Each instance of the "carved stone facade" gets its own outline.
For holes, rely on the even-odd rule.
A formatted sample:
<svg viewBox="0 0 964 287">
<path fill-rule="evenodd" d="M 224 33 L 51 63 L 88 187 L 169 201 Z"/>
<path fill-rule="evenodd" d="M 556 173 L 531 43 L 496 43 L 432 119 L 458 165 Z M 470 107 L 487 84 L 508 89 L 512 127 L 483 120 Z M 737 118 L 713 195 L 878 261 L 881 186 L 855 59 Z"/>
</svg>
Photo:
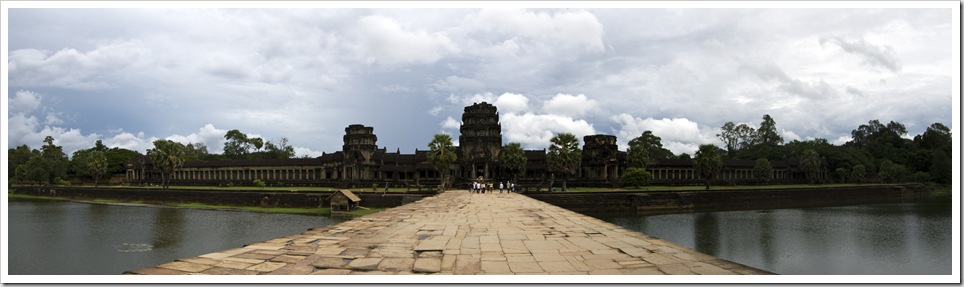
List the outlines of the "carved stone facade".
<svg viewBox="0 0 964 287">
<path fill-rule="evenodd" d="M 343 188 L 370 188 L 374 183 L 382 187 L 386 184 L 393 187 L 429 187 L 437 185 L 441 178 L 427 158 L 427 151 L 416 149 L 414 154 L 403 154 L 398 150 L 391 152 L 378 148 L 374 128 L 358 124 L 352 124 L 345 128 L 342 150 L 315 158 L 272 160 L 235 160 L 187 162 L 170 177 L 173 185 L 251 185 L 256 178 L 270 185 L 297 186 L 329 186 Z M 500 166 L 499 157 L 503 141 L 497 107 L 483 101 L 464 108 L 457 151 L 458 168 L 454 174 L 457 187 L 480 178 L 486 181 L 501 182 L 514 178 Z M 571 186 L 617 186 L 625 165 L 626 152 L 618 150 L 616 135 L 587 135 L 583 138 L 582 159 L 576 177 L 569 180 Z M 647 168 L 653 175 L 652 184 L 662 185 L 701 184 L 689 160 L 661 160 L 650 162 Z M 546 150 L 525 150 L 527 160 L 525 173 L 517 179 L 522 186 L 544 186 L 550 177 L 546 160 Z M 158 184 L 161 177 L 145 156 L 128 162 L 127 182 L 134 184 Z M 727 160 L 718 181 L 729 183 L 755 183 L 751 173 L 754 161 Z M 803 174 L 793 162 L 773 161 L 774 175 L 771 183 L 803 181 Z"/>
<path fill-rule="evenodd" d="M 496 106 L 483 102 L 465 107 L 460 128 L 459 147 L 459 156 L 462 170 L 459 174 L 463 177 L 474 179 L 478 178 L 489 179 L 494 177 L 498 163 L 499 154 L 502 144 L 501 126 Z"/>
</svg>

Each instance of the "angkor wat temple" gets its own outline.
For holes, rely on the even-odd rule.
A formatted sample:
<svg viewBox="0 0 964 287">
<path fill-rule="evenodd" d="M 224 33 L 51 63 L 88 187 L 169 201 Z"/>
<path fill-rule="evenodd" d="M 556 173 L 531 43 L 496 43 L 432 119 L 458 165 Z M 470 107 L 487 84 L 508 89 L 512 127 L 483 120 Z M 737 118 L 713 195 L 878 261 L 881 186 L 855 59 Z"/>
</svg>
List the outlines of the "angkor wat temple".
<svg viewBox="0 0 964 287">
<path fill-rule="evenodd" d="M 345 130 L 342 150 L 315 158 L 272 160 L 228 160 L 187 162 L 171 175 L 171 185 L 208 185 L 213 186 L 236 185 L 251 185 L 255 179 L 260 179 L 270 186 L 326 186 L 342 188 L 369 188 L 373 185 L 397 187 L 434 187 L 440 183 L 441 177 L 427 158 L 428 150 L 417 150 L 412 154 L 404 154 L 397 150 L 393 153 L 378 147 L 374 128 L 352 123 Z M 457 151 L 457 167 L 454 171 L 456 188 L 480 177 L 487 181 L 502 182 L 513 179 L 512 174 L 500 165 L 499 156 L 503 141 L 497 107 L 483 101 L 464 108 Z M 626 152 L 618 150 L 615 135 L 586 135 L 583 139 L 581 164 L 575 176 L 569 178 L 568 186 L 616 187 L 625 168 Z M 702 179 L 696 174 L 689 159 L 663 159 L 650 161 L 646 169 L 653 174 L 651 185 L 694 185 L 703 183 Z M 546 149 L 525 151 L 527 162 L 525 172 L 516 181 L 521 187 L 548 187 L 551 175 L 546 162 Z M 718 184 L 753 184 L 752 169 L 756 162 L 749 160 L 725 160 L 722 174 L 714 181 Z M 127 178 L 129 184 L 160 184 L 160 172 L 153 170 L 149 161 L 128 163 Z M 804 178 L 803 172 L 791 163 L 772 160 L 773 176 L 769 183 L 801 182 Z M 557 175 L 557 186 L 563 177 Z"/>
</svg>

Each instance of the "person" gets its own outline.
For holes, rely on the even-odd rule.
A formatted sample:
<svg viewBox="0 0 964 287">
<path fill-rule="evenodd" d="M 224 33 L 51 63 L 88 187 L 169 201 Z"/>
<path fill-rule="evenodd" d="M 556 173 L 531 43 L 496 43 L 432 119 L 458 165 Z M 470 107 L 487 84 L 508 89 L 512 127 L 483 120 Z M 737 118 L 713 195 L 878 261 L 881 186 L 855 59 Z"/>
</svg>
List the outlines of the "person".
<svg viewBox="0 0 964 287">
<path fill-rule="evenodd" d="M 501 194 L 504 188 L 503 182 L 500 181 L 499 186 L 499 193 Z"/>
<path fill-rule="evenodd" d="M 510 193 L 515 191 L 515 183 L 510 183 L 510 189 L 509 191 Z"/>
</svg>

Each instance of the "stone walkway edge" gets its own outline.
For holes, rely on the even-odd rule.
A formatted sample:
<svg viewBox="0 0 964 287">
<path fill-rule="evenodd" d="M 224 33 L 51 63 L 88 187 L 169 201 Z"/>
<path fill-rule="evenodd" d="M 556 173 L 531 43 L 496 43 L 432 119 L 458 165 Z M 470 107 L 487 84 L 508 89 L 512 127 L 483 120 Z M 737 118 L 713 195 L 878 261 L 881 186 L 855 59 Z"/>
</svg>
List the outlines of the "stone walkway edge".
<svg viewBox="0 0 964 287">
<path fill-rule="evenodd" d="M 215 275 L 407 275 L 426 274 L 459 275 L 708 275 L 773 274 L 769 272 L 707 255 L 677 244 L 636 232 L 515 193 L 497 193 L 477 194 L 462 190 L 453 190 L 404 205 L 329 226 L 314 228 L 302 233 L 251 244 L 242 247 L 180 259 L 153 267 L 128 271 L 123 274 L 162 275 L 210 274 Z"/>
</svg>

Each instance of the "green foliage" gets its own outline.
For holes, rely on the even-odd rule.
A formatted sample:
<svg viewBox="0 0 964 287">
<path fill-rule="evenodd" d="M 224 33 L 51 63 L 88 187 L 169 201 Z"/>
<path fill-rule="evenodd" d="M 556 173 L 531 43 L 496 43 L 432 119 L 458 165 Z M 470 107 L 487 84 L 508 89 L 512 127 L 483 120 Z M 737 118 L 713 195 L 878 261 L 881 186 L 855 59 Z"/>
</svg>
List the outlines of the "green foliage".
<svg viewBox="0 0 964 287">
<path fill-rule="evenodd" d="M 205 144 L 198 142 L 200 143 L 190 143 L 185 146 L 184 153 L 184 161 L 187 162 L 193 161 L 197 161 L 201 160 L 206 157 L 209 153 Z"/>
<path fill-rule="evenodd" d="M 764 184 L 767 184 L 772 177 L 773 173 L 773 169 L 771 163 L 766 159 L 758 159 L 753 167 L 752 174 L 754 178 Z"/>
<path fill-rule="evenodd" d="M 626 165 L 631 168 L 644 168 L 647 166 L 649 159 L 649 152 L 647 148 L 651 144 L 648 144 L 643 136 L 635 138 L 629 142 L 629 147 L 627 151 L 626 161 Z"/>
<path fill-rule="evenodd" d="M 254 180 L 253 181 L 253 185 L 258 188 L 263 189 L 266 187 L 266 183 L 262 180 L 260 179 L 256 179 Z"/>
<path fill-rule="evenodd" d="M 865 179 L 867 171 L 864 165 L 860 164 L 861 165 L 857 165 L 852 168 L 851 177 L 852 180 L 857 183 L 860 183 Z"/>
<path fill-rule="evenodd" d="M 435 134 L 428 145 L 430 150 L 427 155 L 428 159 L 436 169 L 442 176 L 442 184 L 441 189 L 445 189 L 447 185 L 450 168 L 457 158 L 451 136 L 444 134 Z"/>
<path fill-rule="evenodd" d="M 108 166 L 107 159 L 104 152 L 99 150 L 94 150 L 88 157 L 87 168 L 89 173 L 93 178 L 95 183 L 95 187 L 98 186 L 99 179 L 106 174 Z"/>
<path fill-rule="evenodd" d="M 909 172 L 904 165 L 894 163 L 889 160 L 882 160 L 878 173 L 878 177 L 884 182 L 889 183 L 899 183 L 904 182 L 909 174 Z"/>
<path fill-rule="evenodd" d="M 934 182 L 942 184 L 950 184 L 952 180 L 952 174 L 953 174 L 951 158 L 941 149 L 937 149 L 933 151 L 931 164 L 929 171 Z"/>
<path fill-rule="evenodd" d="M 153 143 L 155 148 L 147 150 L 147 154 L 156 170 L 160 171 L 162 175 L 162 185 L 164 189 L 167 189 L 169 185 L 169 175 L 178 169 L 184 163 L 184 152 L 185 148 L 182 144 L 168 140 L 155 140 Z"/>
<path fill-rule="evenodd" d="M 578 140 L 575 135 L 568 133 L 560 133 L 550 139 L 551 144 L 547 153 L 547 163 L 551 172 L 564 175 L 563 186 L 563 190 L 567 190 L 566 181 L 569 176 L 574 174 L 578 169 L 581 159 L 581 154 Z"/>
<path fill-rule="evenodd" d="M 708 144 L 700 145 L 698 150 L 695 154 L 693 161 L 694 170 L 698 174 L 705 180 L 706 190 L 710 189 L 710 181 L 718 175 L 722 170 L 723 160 L 718 147 Z"/>
<path fill-rule="evenodd" d="M 819 172 L 820 172 L 822 167 L 819 155 L 817 152 L 812 149 L 807 149 L 802 153 L 800 160 L 800 167 L 805 173 L 807 178 L 811 184 L 815 183 Z"/>
<path fill-rule="evenodd" d="M 932 181 L 931 176 L 929 173 L 920 171 L 909 175 L 908 180 L 912 182 L 923 183 L 931 182 Z"/>
<path fill-rule="evenodd" d="M 648 185 L 650 180 L 652 176 L 645 168 L 639 167 L 632 167 L 626 169 L 622 175 L 620 181 L 623 186 L 630 186 L 638 188 L 642 186 Z"/>
<path fill-rule="evenodd" d="M 42 146 L 40 156 L 42 169 L 46 174 L 47 184 L 55 184 L 55 178 L 62 177 L 66 175 L 68 164 L 69 166 L 69 161 L 61 146 L 57 146 L 53 144 L 54 139 L 51 136 L 47 136 L 44 141 L 47 145 Z"/>
<path fill-rule="evenodd" d="M 639 146 L 640 145 L 647 151 L 649 160 L 671 159 L 675 157 L 673 153 L 667 149 L 664 148 L 661 142 L 661 138 L 653 134 L 651 131 L 648 130 L 643 132 L 641 136 L 633 140 L 638 142 Z M 631 142 L 630 145 L 634 145 Z"/>
<path fill-rule="evenodd" d="M 849 177 L 851 172 L 848 169 L 841 167 L 835 170 L 838 180 L 838 182 L 844 183 L 847 182 L 848 178 Z"/>
<path fill-rule="evenodd" d="M 499 157 L 501 165 L 506 169 L 509 170 L 514 177 L 514 181 L 519 175 L 524 174 L 528 158 L 525 156 L 525 152 L 519 143 L 509 143 L 504 146 L 500 152 Z"/>
<path fill-rule="evenodd" d="M 58 186 L 70 186 L 71 184 L 71 182 L 63 179 L 59 177 L 56 177 L 54 180 L 54 184 Z"/>
<path fill-rule="evenodd" d="M 757 131 L 757 138 L 760 144 L 764 145 L 773 146 L 783 144 L 784 141 L 777 131 L 775 122 L 771 116 L 766 113 L 763 118 L 759 128 Z"/>
</svg>

